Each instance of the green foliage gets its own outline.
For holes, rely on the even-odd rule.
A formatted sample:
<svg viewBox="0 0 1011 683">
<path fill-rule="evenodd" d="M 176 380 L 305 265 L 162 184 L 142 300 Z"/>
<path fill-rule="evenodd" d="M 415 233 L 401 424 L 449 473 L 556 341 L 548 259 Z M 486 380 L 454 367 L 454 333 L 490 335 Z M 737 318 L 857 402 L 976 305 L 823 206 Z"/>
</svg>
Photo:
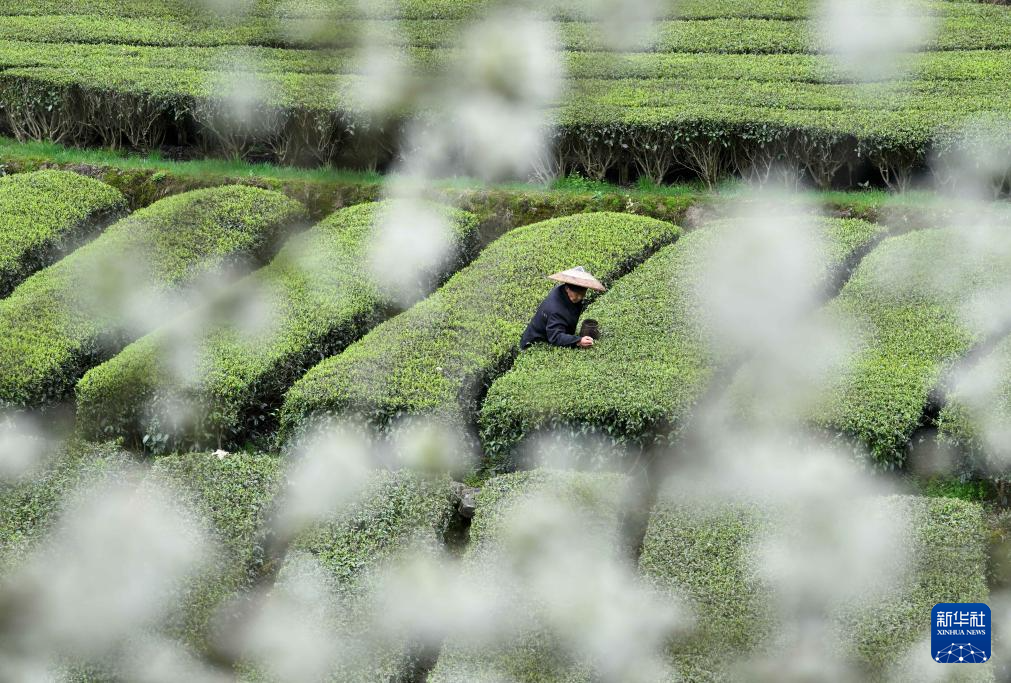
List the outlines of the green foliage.
<svg viewBox="0 0 1011 683">
<path fill-rule="evenodd" d="M 0 483 L 0 575 L 20 561 L 49 531 L 67 504 L 77 492 L 126 475 L 132 462 L 132 457 L 113 444 L 93 444 L 71 443 L 51 453 L 42 470 L 30 479 L 14 483 Z"/>
<path fill-rule="evenodd" d="M 441 547 L 443 535 L 448 528 L 454 513 L 452 485 L 448 478 L 423 476 L 406 470 L 398 471 L 376 470 L 353 506 L 335 522 L 323 524 L 303 534 L 292 546 L 294 550 L 310 553 L 331 573 L 342 596 L 349 599 L 364 597 L 376 570 L 395 558 L 407 548 L 417 543 L 433 548 Z"/>
<path fill-rule="evenodd" d="M 628 499 L 628 481 L 622 476 L 611 474 L 592 474 L 568 471 L 534 470 L 498 476 L 486 482 L 477 496 L 477 508 L 470 531 L 470 543 L 465 556 L 466 570 L 476 577 L 493 576 L 504 551 L 509 562 L 521 565 L 529 560 L 523 553 L 539 553 L 536 540 L 528 537 L 529 545 L 509 539 L 508 521 L 517 509 L 559 502 L 606 548 L 617 553 L 622 546 L 621 531 Z M 524 683 L 576 683 L 596 680 L 590 663 L 575 661 L 556 640 L 538 612 L 543 607 L 533 603 L 520 586 L 502 586 L 504 599 L 529 621 L 520 632 L 508 635 L 490 647 L 480 648 L 450 640 L 444 644 L 440 657 L 428 680 L 432 683 L 467 680 L 485 682 L 508 680 Z"/>
<path fill-rule="evenodd" d="M 38 407 L 65 396 L 85 371 L 149 330 L 142 327 L 153 324 L 149 318 L 131 314 L 139 296 L 167 296 L 179 294 L 202 278 L 219 275 L 249 259 L 264 256 L 287 227 L 304 217 L 302 205 L 277 193 L 247 187 L 234 186 L 187 193 L 167 198 L 116 223 L 96 239 L 56 264 L 31 276 L 0 304 L 0 405 Z"/>
<path fill-rule="evenodd" d="M 389 315 L 394 303 L 374 284 L 366 266 L 375 228 L 389 204 L 361 204 L 337 212 L 310 231 L 291 240 L 271 264 L 236 285 L 211 307 L 200 309 L 134 343 L 106 363 L 88 372 L 77 385 L 78 424 L 88 437 L 123 436 L 157 449 L 195 445 L 218 446 L 239 443 L 248 436 L 263 436 L 274 424 L 274 414 L 286 389 L 321 359 L 337 353 Z M 477 218 L 465 212 L 433 205 L 447 220 L 452 229 L 451 258 L 419 281 L 419 291 L 426 292 L 471 258 L 477 230 Z M 267 321 L 252 329 L 247 320 L 250 299 Z M 181 374 L 176 368 L 182 347 L 194 371 Z"/>
<path fill-rule="evenodd" d="M 454 515 L 454 493 L 449 477 L 430 477 L 404 471 L 376 471 L 355 502 L 333 522 L 323 524 L 305 533 L 293 543 L 274 590 L 282 594 L 297 589 L 299 578 L 322 571 L 323 582 L 331 592 L 334 604 L 321 611 L 330 611 L 325 625 L 341 634 L 343 649 L 338 671 L 333 673 L 332 681 L 365 680 L 371 681 L 405 680 L 417 664 L 421 646 L 410 641 L 408 635 L 378 638 L 369 632 L 370 617 L 375 618 L 376 578 L 406 554 L 415 559 L 425 556 L 435 558 L 443 552 L 443 537 Z"/>
<path fill-rule="evenodd" d="M 946 392 L 946 402 L 938 417 L 939 441 L 959 448 L 969 455 L 973 465 L 990 477 L 1002 482 L 1008 479 L 1008 460 L 1007 429 L 1011 419 L 1011 336 L 997 341 L 993 348 L 981 358 Z"/>
<path fill-rule="evenodd" d="M 986 334 L 985 321 L 974 321 L 964 314 L 982 293 L 992 292 L 1011 276 L 1011 262 L 998 250 L 983 254 L 969 246 L 965 232 L 953 229 L 918 231 L 884 240 L 864 261 L 837 298 L 823 311 L 832 323 L 851 330 L 855 351 L 810 409 L 811 421 L 827 430 L 853 438 L 870 452 L 874 462 L 885 469 L 902 465 L 910 437 L 922 423 L 931 392 L 938 384 L 944 370 L 979 342 Z M 939 263 L 944 263 L 944 276 L 939 277 L 935 267 Z"/>
<path fill-rule="evenodd" d="M 569 50 L 558 53 L 568 78 L 575 80 L 673 80 L 690 81 L 733 80 L 838 84 L 852 83 L 852 75 L 830 56 L 821 54 L 749 54 L 690 52 L 590 52 Z M 159 69 L 204 72 L 204 78 L 222 70 L 224 63 L 239 73 L 361 74 L 366 65 L 351 48 L 318 51 L 254 46 L 168 47 L 99 43 L 74 45 L 74 63 L 86 70 L 105 72 Z M 1000 80 L 1011 65 L 1011 50 L 980 50 L 958 49 L 909 55 L 898 58 L 899 80 L 928 81 L 977 81 Z M 68 67 L 65 44 L 11 40 L 0 45 L 0 67 Z M 460 55 L 454 48 L 411 47 L 390 57 L 404 66 L 424 72 L 444 70 Z"/>
<path fill-rule="evenodd" d="M 355 18 L 338 21 L 302 21 L 298 18 L 281 19 L 252 15 L 238 21 L 229 17 L 195 19 L 184 16 L 105 16 L 98 14 L 0 16 L 0 39 L 57 43 L 105 43 L 162 46 L 215 46 L 248 45 L 272 47 L 354 47 L 365 33 L 388 44 L 421 47 L 456 46 L 463 21 L 441 15 L 398 22 Z M 712 12 L 706 20 L 667 20 L 659 22 L 652 49 L 662 52 L 767 53 L 819 52 L 819 33 L 814 22 L 789 16 L 785 19 L 751 18 L 738 9 L 737 14 Z M 971 6 L 951 10 L 949 5 L 936 36 L 927 45 L 931 50 L 1011 48 L 1011 31 L 997 9 Z M 564 21 L 556 23 L 564 48 L 579 51 L 604 51 L 609 46 L 599 25 L 585 21 Z"/>
<path fill-rule="evenodd" d="M 769 644 L 776 631 L 772 595 L 748 559 L 749 545 L 776 524 L 774 513 L 757 505 L 736 504 L 690 505 L 663 498 L 652 514 L 640 558 L 640 570 L 658 586 L 685 600 L 701 617 L 697 631 L 686 640 L 671 644 L 671 657 L 688 680 L 721 680 L 729 673 L 720 667 Z M 896 496 L 876 501 L 866 513 L 909 520 L 912 571 L 883 597 L 864 604 L 850 604 L 836 616 L 843 642 L 840 654 L 860 668 L 864 680 L 906 679 L 910 672 L 889 670 L 907 649 L 916 647 L 929 632 L 924 617 L 937 602 L 977 602 L 987 600 L 986 549 L 982 509 L 977 504 L 953 499 L 901 497 Z M 979 680 L 991 680 L 992 673 L 983 668 Z M 925 655 L 913 651 L 913 658 Z"/>
<path fill-rule="evenodd" d="M 298 428 L 329 415 L 354 413 L 381 427 L 402 414 L 433 413 L 452 420 L 471 420 L 484 388 L 511 363 L 524 328 L 553 284 L 545 275 L 581 264 L 603 281 L 611 281 L 660 246 L 675 239 L 680 231 L 670 224 L 633 216 L 603 213 L 556 219 L 511 231 L 487 247 L 480 256 L 428 299 L 381 325 L 339 355 L 329 358 L 312 369 L 287 393 L 281 414 L 282 439 L 290 438 Z"/>
<path fill-rule="evenodd" d="M 615 442 L 643 445 L 682 427 L 714 374 L 734 357 L 735 351 L 712 337 L 699 294 L 708 261 L 734 236 L 734 224 L 720 224 L 698 230 L 665 248 L 620 281 L 586 311 L 583 318 L 599 320 L 602 335 L 595 346 L 585 352 L 540 345 L 521 353 L 512 370 L 493 384 L 482 407 L 478 423 L 484 451 L 497 460 L 509 455 L 523 438 L 548 429 L 597 433 Z M 816 287 L 824 287 L 833 275 L 839 274 L 850 257 L 872 243 L 884 231 L 878 226 L 858 220 L 821 219 L 817 227 L 825 246 Z"/>
<path fill-rule="evenodd" d="M 199 527 L 216 546 L 217 553 L 208 567 L 187 586 L 173 610 L 173 620 L 169 627 L 195 649 L 205 649 L 211 641 L 214 615 L 230 597 L 251 586 L 264 560 L 264 533 L 266 516 L 282 482 L 281 458 L 270 454 L 232 453 L 220 459 L 212 453 L 189 453 L 161 458 L 155 461 L 143 486 L 170 487 L 174 492 L 173 498 L 197 523 Z"/>
<path fill-rule="evenodd" d="M 25 277 L 56 260 L 93 232 L 98 231 L 126 210 L 126 200 L 118 191 L 98 181 L 77 174 L 55 170 L 13 175 L 0 178 L 0 298 L 8 295 Z"/>
<path fill-rule="evenodd" d="M 665 6 L 655 40 L 618 55 L 609 50 L 604 30 L 588 18 L 585 3 L 567 2 L 551 6 L 572 85 L 556 113 L 558 176 L 577 170 L 596 181 L 616 167 L 624 178 L 630 170 L 658 185 L 683 163 L 710 187 L 732 173 L 763 176 L 773 161 L 806 169 L 811 180 L 824 189 L 843 176 L 843 170 L 871 162 L 889 186 L 906 188 L 915 172 L 960 147 L 957 131 L 978 112 L 997 113 L 1000 127 L 1007 130 L 1008 95 L 1001 85 L 1009 65 L 1011 34 L 1004 9 L 975 3 L 921 2 L 917 9 L 938 19 L 939 28 L 920 53 L 897 60 L 902 84 L 860 86 L 825 50 L 808 0 L 694 2 Z M 9 129 L 20 139 L 55 139 L 79 144 L 156 149 L 170 133 L 186 139 L 195 133 L 201 145 L 231 158 L 270 155 L 281 162 L 374 168 L 394 158 L 397 142 L 392 126 L 370 127 L 353 95 L 364 62 L 353 52 L 364 34 L 402 48 L 398 59 L 409 69 L 438 74 L 459 58 L 459 34 L 467 19 L 492 7 L 487 1 L 418 0 L 374 3 L 243 3 L 244 14 L 202 12 L 192 3 L 100 3 L 84 0 L 56 10 L 50 0 L 32 0 L 0 17 L 0 67 L 0 105 L 7 110 Z M 247 79 L 223 72 L 227 65 L 257 81 L 256 125 L 235 119 L 224 95 Z M 957 87 L 936 86 L 943 81 L 960 81 Z"/>
<path fill-rule="evenodd" d="M 487 0 L 381 0 L 363 5 L 353 0 L 328 0 L 324 3 L 286 2 L 279 0 L 257 0 L 236 7 L 237 14 L 266 17 L 347 19 L 352 18 L 392 18 L 413 20 L 442 18 L 465 19 L 487 10 L 494 4 Z M 196 20 L 210 17 L 209 11 L 200 12 L 200 6 L 184 0 L 76 0 L 65 2 L 54 0 L 33 0 L 27 3 L 16 0 L 3 0 L 0 4 L 0 15 L 85 15 L 141 17 L 181 17 Z M 662 3 L 658 10 L 664 16 L 698 18 L 733 17 L 802 18 L 810 12 L 810 0 L 755 0 L 744 4 L 737 0 L 682 0 L 678 2 Z M 586 17 L 585 6 L 575 0 L 568 0 L 544 9 L 558 18 L 576 19 Z M 231 16 L 228 6 L 215 6 L 215 12 L 223 16 Z"/>
<path fill-rule="evenodd" d="M 588 514 L 600 527 L 601 535 L 619 544 L 619 530 L 628 501 L 624 499 L 624 488 L 628 483 L 623 476 L 615 474 L 601 474 L 549 469 L 538 469 L 498 475 L 483 483 L 477 497 L 477 509 L 471 525 L 468 555 L 474 556 L 493 551 L 500 541 L 508 515 L 517 513 L 515 508 L 525 500 L 542 497 L 557 498 L 564 505 L 581 514 Z"/>
</svg>

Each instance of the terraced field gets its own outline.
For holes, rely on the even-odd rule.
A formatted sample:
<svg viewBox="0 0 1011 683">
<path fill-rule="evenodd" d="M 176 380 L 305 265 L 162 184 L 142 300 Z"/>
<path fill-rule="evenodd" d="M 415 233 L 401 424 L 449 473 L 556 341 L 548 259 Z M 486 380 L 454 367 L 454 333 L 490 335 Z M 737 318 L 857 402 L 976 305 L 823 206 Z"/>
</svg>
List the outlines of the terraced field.
<svg viewBox="0 0 1011 683">
<path fill-rule="evenodd" d="M 550 29 L 558 33 L 558 60 L 566 69 L 566 85 L 550 107 L 549 120 L 555 124 L 556 173 L 577 170 L 592 178 L 641 176 L 659 183 L 676 172 L 695 174 L 709 184 L 730 174 L 764 177 L 778 161 L 795 165 L 822 188 L 870 172 L 898 188 L 928 166 L 944 181 L 955 171 L 944 161 L 975 138 L 964 126 L 984 121 L 986 134 L 1002 136 L 1009 102 L 1003 79 L 1011 60 L 1011 21 L 1004 6 L 949 0 L 918 0 L 910 11 L 936 21 L 935 29 L 915 53 L 898 58 L 896 73 L 877 83 L 861 84 L 830 52 L 817 23 L 815 2 L 670 3 L 652 39 L 617 52 L 579 3 L 549 4 Z M 21 139 L 48 139 L 83 144 L 156 148 L 165 142 L 194 143 L 228 156 L 272 156 L 282 161 L 368 167 L 387 164 L 400 143 L 396 124 L 371 122 L 361 96 L 369 68 L 356 49 L 364 39 L 396 47 L 392 59 L 416 74 L 450 73 L 460 59 L 460 37 L 488 3 L 386 2 L 363 10 L 354 3 L 253 3 L 240 15 L 218 16 L 185 3 L 63 3 L 12 3 L 0 9 L 0 95 L 7 131 Z M 256 115 L 233 116 L 234 98 L 249 99 Z M 409 112 L 391 114 L 401 122 Z"/>
</svg>

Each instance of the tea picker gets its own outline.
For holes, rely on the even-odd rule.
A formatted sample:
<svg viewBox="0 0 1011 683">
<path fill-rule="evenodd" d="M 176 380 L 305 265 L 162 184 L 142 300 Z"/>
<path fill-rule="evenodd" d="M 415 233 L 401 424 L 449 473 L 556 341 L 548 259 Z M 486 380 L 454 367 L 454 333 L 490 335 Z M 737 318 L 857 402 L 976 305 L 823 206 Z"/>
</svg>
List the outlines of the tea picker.
<svg viewBox="0 0 1011 683">
<path fill-rule="evenodd" d="M 602 293 L 607 289 L 583 267 L 579 266 L 548 276 L 552 280 L 562 283 L 553 289 L 540 305 L 521 338 L 521 349 L 525 349 L 540 341 L 561 347 L 584 348 L 592 347 L 598 334 L 596 321 L 586 320 L 579 335 L 575 334 L 576 326 L 583 308 L 583 302 L 588 288 Z"/>
</svg>

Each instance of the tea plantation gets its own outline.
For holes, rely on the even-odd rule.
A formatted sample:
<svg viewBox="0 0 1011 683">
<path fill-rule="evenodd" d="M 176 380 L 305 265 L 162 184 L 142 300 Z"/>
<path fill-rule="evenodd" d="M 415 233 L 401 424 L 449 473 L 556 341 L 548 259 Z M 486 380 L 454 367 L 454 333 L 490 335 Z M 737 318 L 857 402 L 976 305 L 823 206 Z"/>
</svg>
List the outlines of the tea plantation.
<svg viewBox="0 0 1011 683">
<path fill-rule="evenodd" d="M 550 129 L 538 184 L 490 184 L 449 173 L 413 187 L 410 143 L 474 115 L 440 110 L 439 93 L 471 68 L 519 86 L 465 50 L 473 23 L 502 8 L 490 0 L 60 0 L 0 0 L 0 677 L 109 681 L 180 679 L 389 683 L 805 680 L 940 681 L 926 650 L 933 604 L 992 602 L 995 620 L 1011 594 L 1008 494 L 1011 423 L 1011 231 L 1011 6 L 966 0 L 892 0 L 931 30 L 886 69 L 860 73 L 839 56 L 815 0 L 661 0 L 653 33 L 620 44 L 583 0 L 523 4 L 557 40 L 547 54 L 564 73 L 562 86 L 538 107 Z M 129 487 L 128 518 L 168 490 L 171 512 L 217 550 L 173 586 L 157 623 L 140 605 L 117 614 L 130 627 L 100 661 L 44 610 L 24 610 L 41 557 L 56 571 L 81 559 L 49 555 L 90 494 L 112 499 L 115 487 Z M 814 388 L 778 416 L 761 382 L 796 378 L 719 319 L 718 304 L 741 307 L 754 292 L 732 291 L 714 304 L 723 256 L 744 272 L 776 251 L 811 246 L 791 287 L 812 293 L 792 323 L 846 338 Z M 579 320 L 598 320 L 601 334 L 589 348 L 519 347 L 524 328 L 556 283 L 546 276 L 580 264 L 607 287 L 589 294 Z M 880 593 L 833 603 L 844 544 L 804 538 L 797 509 L 829 513 L 844 498 L 858 558 L 897 551 L 906 565 L 860 567 L 885 586 Z M 374 270 L 387 219 L 443 222 L 442 258 L 391 275 L 418 296 L 406 304 Z M 748 186 L 787 178 L 790 191 L 759 217 L 777 225 L 800 217 L 796 243 L 763 245 L 744 255 L 759 203 Z M 365 44 L 417 79 L 390 108 L 377 112 L 364 94 L 378 79 Z M 798 621 L 826 629 L 824 661 L 780 661 Z M 832 344 L 786 337 L 777 362 L 804 367 Z M 139 575 L 121 579 L 128 598 L 161 570 L 127 534 Z M 30 658 L 33 619 L 54 622 L 45 673 Z M 995 660 L 943 680 L 1005 680 L 1009 666 Z M 761 564 L 771 540 L 810 545 L 783 564 Z M 131 670 L 122 652 L 165 654 Z M 771 446 L 756 424 L 788 425 Z M 482 131 L 504 149 L 521 143 L 489 128 Z M 801 488 L 815 482 L 828 493 L 812 502 Z M 627 678 L 625 657 L 648 667 Z M 97 579 L 75 588 L 100 595 Z M 776 289 L 755 279 L 737 288 Z"/>
<path fill-rule="evenodd" d="M 370 615 L 374 587 L 405 551 L 430 553 L 433 563 L 453 549 L 461 490 L 443 475 L 376 471 L 350 516 L 306 530 L 276 557 L 267 523 L 281 502 L 287 446 L 315 443 L 308 429 L 351 416 L 384 431 L 403 416 L 425 415 L 473 430 L 488 473 L 515 467 L 520 445 L 554 427 L 600 434 L 644 452 L 662 443 L 678 449 L 680 432 L 713 382 L 722 383 L 746 407 L 748 359 L 713 337 L 699 294 L 705 265 L 743 227 L 725 218 L 687 231 L 655 218 L 613 213 L 582 214 L 515 228 L 474 254 L 480 218 L 448 207 L 439 209 L 452 227 L 454 256 L 424 279 L 434 291 L 399 315 L 364 266 L 376 223 L 390 204 L 367 203 L 342 209 L 302 233 L 305 209 L 283 194 L 238 185 L 174 194 L 103 229 L 103 222 L 86 223 L 101 236 L 20 282 L 0 304 L 9 332 L 4 338 L 6 405 L 42 416 L 75 406 L 77 435 L 31 479 L 0 486 L 0 565 L 11 567 L 33 552 L 79 490 L 144 474 L 142 488 L 170 484 L 179 491 L 179 505 L 223 550 L 180 594 L 165 629 L 197 652 L 220 657 L 216 633 L 224 613 L 240 619 L 236 599 L 268 579 L 274 599 L 298 602 L 306 580 L 328 586 L 337 602 L 311 606 L 306 618 L 346 640 L 339 677 L 375 681 L 427 672 L 429 680 L 454 680 L 465 672 L 527 680 L 594 680 L 596 663 L 576 657 L 558 637 L 546 606 L 519 592 L 504 600 L 523 606 L 528 624 L 492 648 L 449 639 L 437 650 L 409 633 L 376 635 Z M 914 229 L 889 237 L 894 228 L 862 220 L 821 218 L 809 225 L 822 246 L 810 285 L 828 301 L 809 315 L 830 319 L 843 309 L 864 334 L 854 356 L 807 417 L 811 426 L 868 448 L 872 464 L 903 467 L 914 430 L 929 421 L 928 394 L 942 383 L 943 372 L 988 334 L 956 315 L 965 299 L 987 294 L 1009 274 L 1000 252 L 980 258 L 954 229 Z M 638 499 L 626 477 L 537 470 L 483 479 L 463 561 L 464 575 L 480 583 L 513 547 L 498 540 L 497 516 L 528 500 L 571 500 L 588 511 L 593 538 L 607 539 L 594 563 L 624 562 L 635 553 L 634 520 L 649 518 L 638 565 L 644 577 L 717 620 L 668 646 L 667 665 L 693 681 L 723 676 L 715 651 L 726 647 L 737 656 L 762 657 L 767 637 L 735 620 L 772 619 L 766 593 L 736 556 L 771 509 L 682 510 L 676 501 Z M 892 653 L 915 647 L 921 632 L 916 615 L 938 596 L 967 601 L 986 599 L 980 507 L 976 503 L 911 497 L 889 500 L 911 518 L 916 574 L 887 600 L 890 617 L 849 610 L 836 617 L 853 666 L 886 681 Z M 587 308 L 605 330 L 598 344 L 586 351 L 536 348 L 517 354 L 518 337 L 537 304 L 553 285 L 544 275 L 574 263 L 586 264 L 611 287 Z M 227 279 L 213 302 L 193 302 L 160 325 L 108 304 L 134 271 L 122 270 L 126 253 L 146 266 L 137 287 L 184 293 L 205 272 Z M 976 413 L 964 409 L 957 387 L 939 421 L 943 438 L 965 440 L 983 456 L 995 443 L 971 436 Z M 88 200 L 110 199 L 97 216 L 125 214 L 122 197 L 97 181 L 53 171 L 68 202 L 80 195 L 75 183 L 93 183 Z M 889 278 L 902 265 L 942 262 L 956 275 L 940 284 L 926 278 Z M 256 333 L 243 329 L 242 302 L 263 296 L 273 324 Z M 257 271 L 228 285 L 226 263 L 238 259 Z M 209 454 L 199 448 L 246 445 L 283 451 Z M 240 671 L 269 676 L 254 656 L 233 662 Z M 194 374 L 177 370 L 179 348 L 191 348 Z M 33 191 L 45 176 L 12 175 Z M 881 618 L 895 625 L 884 640 L 874 635 Z M 94 298 L 98 272 L 113 283 Z"/>
</svg>

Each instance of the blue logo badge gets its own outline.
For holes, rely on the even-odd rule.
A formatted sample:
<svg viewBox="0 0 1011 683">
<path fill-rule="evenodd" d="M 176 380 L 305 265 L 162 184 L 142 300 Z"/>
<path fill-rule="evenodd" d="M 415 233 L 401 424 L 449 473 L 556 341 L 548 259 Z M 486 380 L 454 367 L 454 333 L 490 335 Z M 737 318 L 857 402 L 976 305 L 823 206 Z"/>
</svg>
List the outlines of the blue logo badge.
<svg viewBox="0 0 1011 683">
<path fill-rule="evenodd" d="M 932 624 L 931 648 L 934 661 L 940 663 L 983 663 L 991 658 L 991 609 L 984 603 L 942 603 L 934 606 L 931 616 Z"/>
</svg>

